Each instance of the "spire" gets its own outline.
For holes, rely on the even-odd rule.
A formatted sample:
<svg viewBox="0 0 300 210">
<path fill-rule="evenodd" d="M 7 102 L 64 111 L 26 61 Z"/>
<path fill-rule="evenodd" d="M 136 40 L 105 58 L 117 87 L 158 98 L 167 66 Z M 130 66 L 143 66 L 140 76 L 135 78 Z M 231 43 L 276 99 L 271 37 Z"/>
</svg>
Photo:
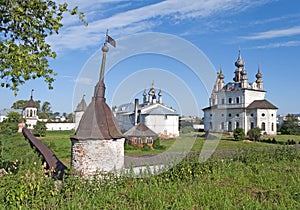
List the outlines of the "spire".
<svg viewBox="0 0 300 210">
<path fill-rule="evenodd" d="M 105 68 L 106 54 L 109 50 L 108 45 L 107 47 L 107 42 L 111 44 L 110 39 L 114 40 L 106 34 L 106 40 L 102 48 L 103 55 L 102 57 L 102 61 L 99 80 L 95 87 L 94 94 L 91 102 L 84 113 L 80 122 L 77 130 L 75 136 L 70 138 L 85 140 L 85 139 L 102 140 L 106 140 L 122 138 L 122 135 L 118 128 L 113 114 L 111 110 L 105 101 L 105 91 L 104 76 Z"/>
<path fill-rule="evenodd" d="M 245 63 L 243 59 L 242 58 L 240 49 L 239 48 L 238 54 L 238 58 L 236 62 L 235 61 L 235 66 L 239 68 L 240 68 L 244 67 Z"/>
</svg>

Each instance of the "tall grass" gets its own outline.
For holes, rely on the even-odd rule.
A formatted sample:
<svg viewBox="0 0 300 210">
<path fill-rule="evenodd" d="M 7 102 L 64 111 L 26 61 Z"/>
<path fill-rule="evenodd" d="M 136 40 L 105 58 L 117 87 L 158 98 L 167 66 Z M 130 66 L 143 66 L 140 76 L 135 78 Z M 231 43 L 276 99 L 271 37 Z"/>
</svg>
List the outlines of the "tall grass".
<svg viewBox="0 0 300 210">
<path fill-rule="evenodd" d="M 0 136 L 5 151 L 1 160 L 1 167 L 6 169 L 8 173 L 0 178 L 0 209 L 299 209 L 300 203 L 300 151 L 292 147 L 281 147 L 270 149 L 237 151 L 234 155 L 213 157 L 206 162 L 200 163 L 197 156 L 190 156 L 166 172 L 146 178 L 134 178 L 130 176 L 121 176 L 117 177 L 111 174 L 107 174 L 101 178 L 94 177 L 87 180 L 69 174 L 61 183 L 49 177 L 45 177 L 45 172 L 38 155 L 30 147 L 21 135 Z"/>
</svg>

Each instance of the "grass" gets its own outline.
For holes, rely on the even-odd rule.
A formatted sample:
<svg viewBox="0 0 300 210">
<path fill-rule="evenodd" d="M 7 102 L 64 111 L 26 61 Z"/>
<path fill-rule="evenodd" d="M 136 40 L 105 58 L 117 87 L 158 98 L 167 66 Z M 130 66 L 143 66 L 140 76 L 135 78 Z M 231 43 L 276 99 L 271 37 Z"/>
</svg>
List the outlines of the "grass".
<svg viewBox="0 0 300 210">
<path fill-rule="evenodd" d="M 100 179 L 96 177 L 86 180 L 70 175 L 61 182 L 45 177 L 43 169 L 38 156 L 20 134 L 6 136 L 0 134 L 2 154 L 1 165 L 8 173 L 0 178 L 0 209 L 299 209 L 300 203 L 300 151 L 292 147 L 281 146 L 255 151 L 251 149 L 241 152 L 229 157 L 225 156 L 213 157 L 204 163 L 200 163 L 197 156 L 191 156 L 164 173 L 142 178 L 135 178 L 130 175 L 117 177 L 109 174 Z M 47 137 L 42 140 L 45 142 L 54 140 L 50 136 L 56 136 L 56 148 L 62 141 L 64 145 L 68 139 L 61 138 L 59 133 L 47 133 Z M 64 133 L 65 138 L 70 134 Z"/>
</svg>

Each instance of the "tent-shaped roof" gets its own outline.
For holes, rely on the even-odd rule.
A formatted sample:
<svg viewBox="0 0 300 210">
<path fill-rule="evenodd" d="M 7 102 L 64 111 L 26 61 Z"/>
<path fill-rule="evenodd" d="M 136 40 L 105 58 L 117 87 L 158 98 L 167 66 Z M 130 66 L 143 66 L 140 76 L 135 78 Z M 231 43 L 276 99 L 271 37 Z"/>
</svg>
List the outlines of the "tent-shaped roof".
<svg viewBox="0 0 300 210">
<path fill-rule="evenodd" d="M 37 107 L 35 103 L 32 96 L 31 96 L 29 101 L 27 101 L 26 106 L 26 108 L 37 108 Z"/>
<path fill-rule="evenodd" d="M 146 126 L 146 125 L 142 123 L 138 123 L 138 124 L 130 129 L 126 132 L 124 134 L 125 137 L 156 137 L 157 135 L 156 133 Z"/>
<path fill-rule="evenodd" d="M 278 108 L 268 101 L 266 100 L 256 100 L 252 102 L 247 108 L 248 109 L 278 109 Z"/>
<path fill-rule="evenodd" d="M 87 105 L 85 101 L 84 97 L 83 97 L 80 102 L 77 106 L 76 110 L 75 111 L 75 112 L 79 112 L 84 111 L 87 109 Z"/>
</svg>

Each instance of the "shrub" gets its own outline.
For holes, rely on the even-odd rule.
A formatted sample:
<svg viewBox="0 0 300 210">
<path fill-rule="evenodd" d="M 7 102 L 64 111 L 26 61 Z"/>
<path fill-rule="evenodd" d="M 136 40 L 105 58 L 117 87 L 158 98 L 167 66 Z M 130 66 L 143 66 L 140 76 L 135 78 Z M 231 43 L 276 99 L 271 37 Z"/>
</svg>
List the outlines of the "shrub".
<svg viewBox="0 0 300 210">
<path fill-rule="evenodd" d="M 235 128 L 233 132 L 234 138 L 236 141 L 244 140 L 245 138 L 245 134 L 243 129 L 241 128 L 236 128 L 236 130 Z"/>
<path fill-rule="evenodd" d="M 147 143 L 144 143 L 142 149 L 142 151 L 150 151 L 151 150 L 151 146 L 150 148 Z"/>
<path fill-rule="evenodd" d="M 181 131 L 184 135 L 185 134 L 190 133 L 194 131 L 194 128 L 191 126 L 186 126 L 182 128 Z"/>
<path fill-rule="evenodd" d="M 34 130 L 33 131 L 33 135 L 40 137 L 42 137 L 46 135 L 46 124 L 45 122 L 37 121 L 37 124 L 33 126 Z"/>
<path fill-rule="evenodd" d="M 259 141 L 260 139 L 261 133 L 261 129 L 258 127 L 256 127 L 252 129 L 247 132 L 248 137 L 252 140 Z"/>
<path fill-rule="evenodd" d="M 162 150 L 166 148 L 166 147 L 160 144 L 160 139 L 158 138 L 156 138 L 153 143 L 152 147 L 155 149 L 157 149 Z"/>
</svg>

